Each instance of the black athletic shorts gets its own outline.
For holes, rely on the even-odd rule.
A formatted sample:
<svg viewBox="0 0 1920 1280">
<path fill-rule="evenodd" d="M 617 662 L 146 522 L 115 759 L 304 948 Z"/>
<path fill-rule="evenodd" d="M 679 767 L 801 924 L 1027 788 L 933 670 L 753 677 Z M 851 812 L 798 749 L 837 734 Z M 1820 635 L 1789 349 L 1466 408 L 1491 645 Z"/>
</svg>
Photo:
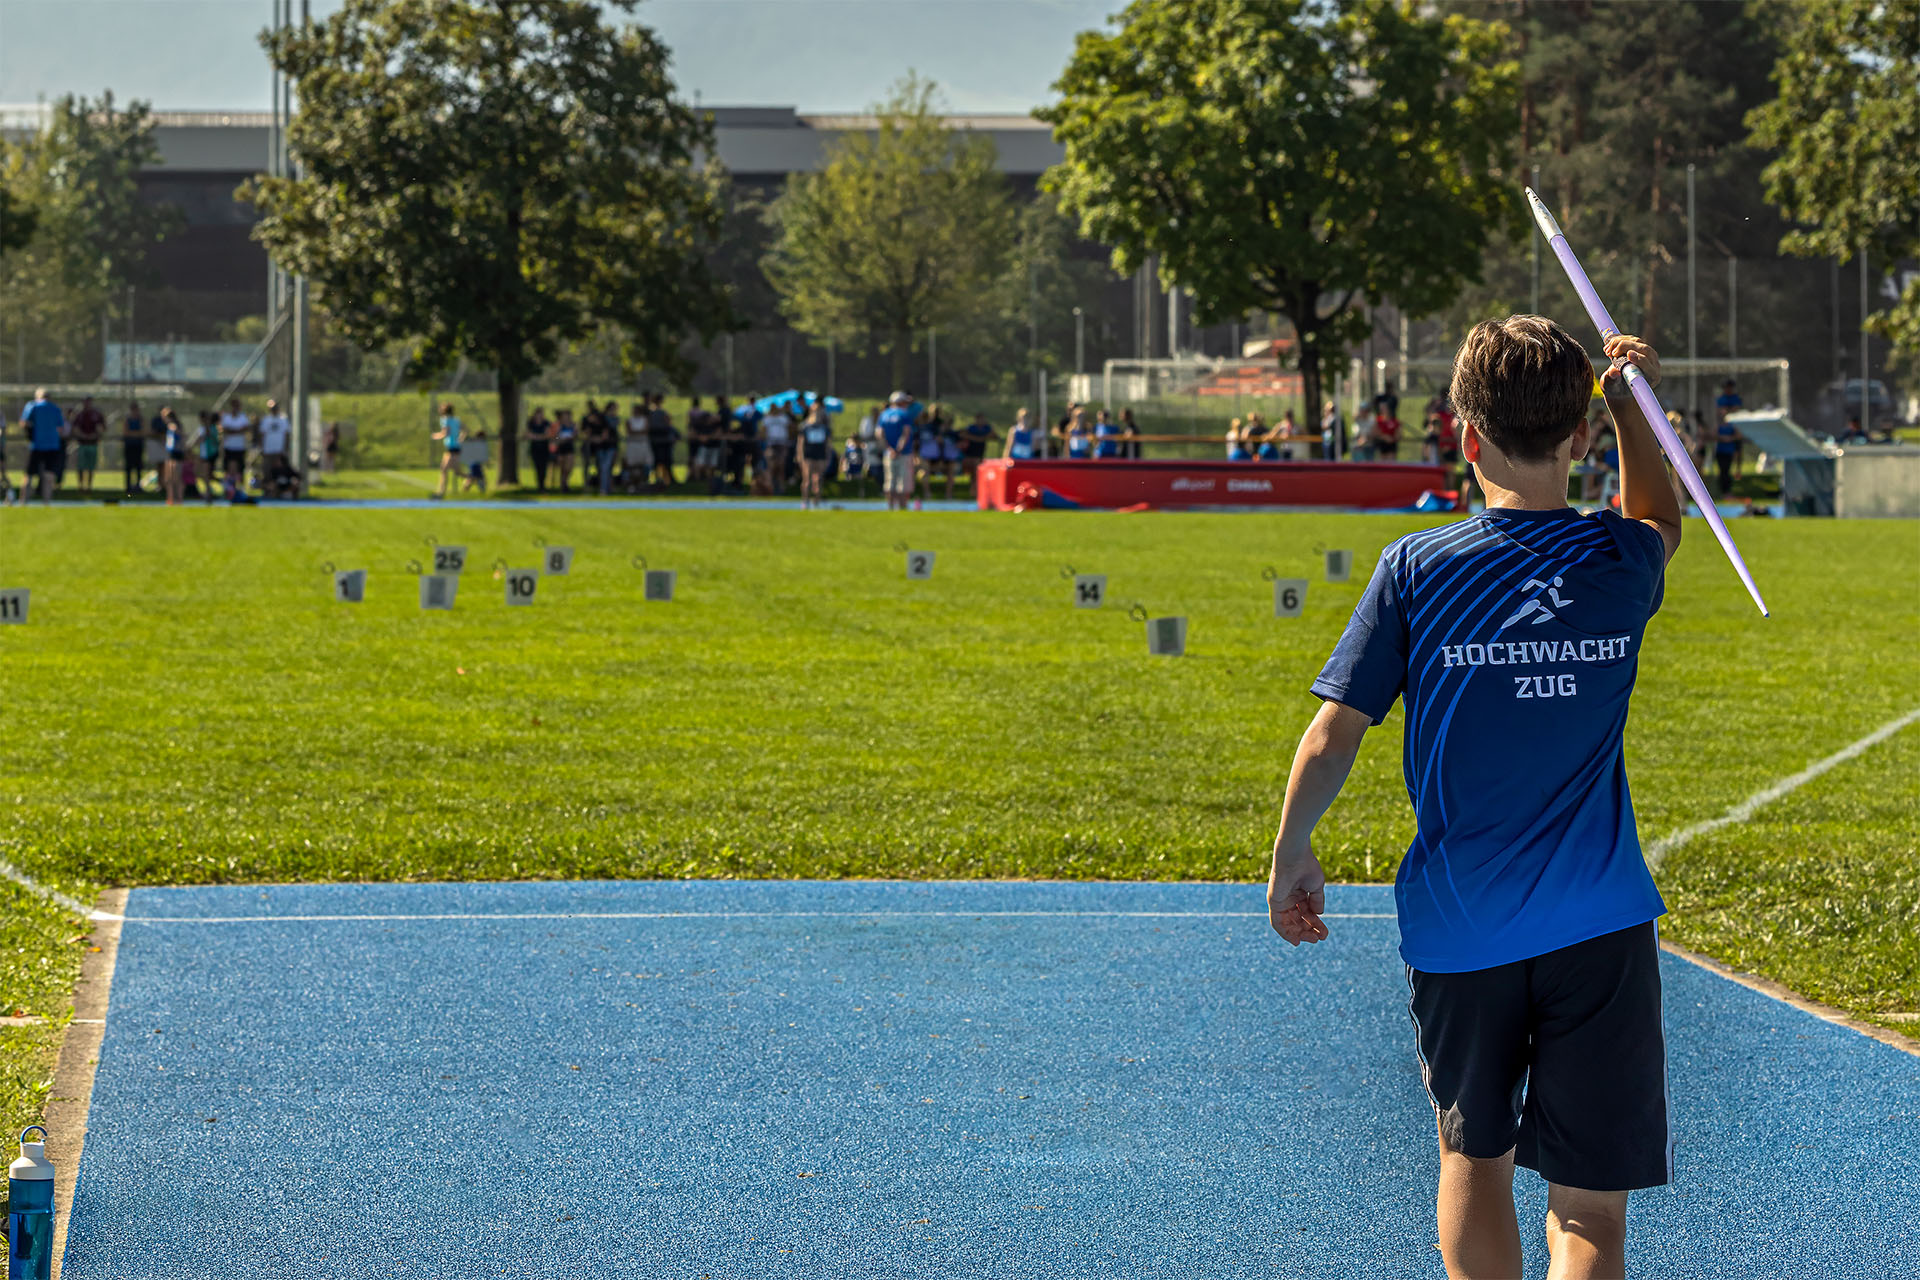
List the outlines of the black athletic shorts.
<svg viewBox="0 0 1920 1280">
<path fill-rule="evenodd" d="M 1558 1185 L 1594 1191 L 1624 1191 L 1671 1182 L 1673 1144 L 1669 1124 L 1665 1049 L 1655 924 L 1648 922 L 1522 961 L 1476 971 L 1432 974 L 1409 969 L 1410 1003 L 1427 1088 L 1449 1150 L 1488 1160 L 1514 1149 L 1516 1162 Z"/>
</svg>

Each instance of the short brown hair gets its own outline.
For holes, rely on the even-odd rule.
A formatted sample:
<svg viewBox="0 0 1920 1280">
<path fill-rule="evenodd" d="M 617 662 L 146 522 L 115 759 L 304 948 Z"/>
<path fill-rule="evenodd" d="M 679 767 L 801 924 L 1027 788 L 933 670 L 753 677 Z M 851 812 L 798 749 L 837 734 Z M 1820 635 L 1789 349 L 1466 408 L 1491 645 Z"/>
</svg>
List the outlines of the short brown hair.
<svg viewBox="0 0 1920 1280">
<path fill-rule="evenodd" d="M 1593 368 L 1582 346 L 1558 324 L 1539 315 L 1520 314 L 1476 325 L 1461 344 L 1454 361 L 1450 399 L 1456 413 L 1509 458 L 1521 461 L 1548 460 L 1581 423 L 1592 396 Z"/>
</svg>

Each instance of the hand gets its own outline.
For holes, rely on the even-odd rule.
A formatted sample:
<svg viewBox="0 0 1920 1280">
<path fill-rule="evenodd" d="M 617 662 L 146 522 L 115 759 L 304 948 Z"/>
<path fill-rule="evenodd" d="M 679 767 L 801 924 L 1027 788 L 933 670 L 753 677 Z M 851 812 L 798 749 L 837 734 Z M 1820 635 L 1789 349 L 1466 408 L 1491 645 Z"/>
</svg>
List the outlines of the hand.
<svg viewBox="0 0 1920 1280">
<path fill-rule="evenodd" d="M 1267 894 L 1271 927 L 1294 947 L 1305 941 L 1316 943 L 1328 938 L 1328 931 L 1321 917 L 1325 910 L 1323 869 L 1309 847 L 1296 854 L 1290 854 L 1276 846 Z"/>
<path fill-rule="evenodd" d="M 1651 387 L 1657 387 L 1660 380 L 1660 363 L 1658 355 L 1649 344 L 1642 339 L 1631 335 L 1618 335 L 1606 342 L 1604 350 L 1612 362 L 1601 377 L 1602 395 L 1608 398 L 1623 398 L 1631 395 L 1620 372 L 1623 365 L 1630 362 L 1637 366 Z"/>
</svg>

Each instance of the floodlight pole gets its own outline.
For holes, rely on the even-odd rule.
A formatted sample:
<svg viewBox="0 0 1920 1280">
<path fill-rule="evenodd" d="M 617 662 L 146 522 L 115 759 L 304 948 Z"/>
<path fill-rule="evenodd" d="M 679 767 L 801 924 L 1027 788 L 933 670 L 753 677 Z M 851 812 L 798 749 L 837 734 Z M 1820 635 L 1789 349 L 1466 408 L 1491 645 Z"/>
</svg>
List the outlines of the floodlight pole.
<svg viewBox="0 0 1920 1280">
<path fill-rule="evenodd" d="M 1728 271 L 1728 353 L 1729 359 L 1737 358 L 1737 258 L 1729 254 L 1727 265 Z M 1789 406 L 1782 406 L 1784 411 Z"/>
<path fill-rule="evenodd" d="M 281 93 L 281 79 L 277 64 L 270 64 L 270 124 L 268 138 L 267 172 L 270 177 L 280 177 L 279 148 Z M 270 317 L 278 313 L 280 304 L 279 289 L 280 278 L 278 264 L 269 255 L 268 264 L 268 313 Z M 276 34 L 281 28 L 281 0 L 272 0 L 270 26 Z"/>
<path fill-rule="evenodd" d="M 310 459 L 314 424 L 311 419 L 310 314 L 308 279 L 303 275 L 293 277 L 292 389 L 294 441 L 300 497 L 310 497 L 312 477 Z M 284 86 L 286 98 L 283 120 L 290 121 L 293 99 L 292 79 L 287 77 Z M 301 21 L 303 32 L 311 25 L 310 0 L 301 0 Z M 285 132 L 282 128 L 282 164 L 283 176 L 292 176 L 292 167 L 285 146 Z M 285 0 L 289 26 L 292 19 L 292 0 Z"/>
<path fill-rule="evenodd" d="M 1869 336 L 1866 327 L 1868 318 L 1869 298 L 1869 270 L 1867 246 L 1863 244 L 1859 252 L 1860 338 L 1861 401 L 1860 424 L 1863 435 L 1870 430 L 1871 420 L 1870 372 Z M 1844 379 L 1842 385 L 1842 403 L 1844 408 Z"/>
<path fill-rule="evenodd" d="M 1697 379 L 1692 367 L 1697 361 L 1697 337 L 1695 164 L 1689 163 L 1686 170 L 1687 188 L 1687 219 L 1688 315 L 1687 322 L 1689 367 L 1687 384 L 1688 396 L 1688 412 L 1690 420 L 1697 412 Z"/>
<path fill-rule="evenodd" d="M 1072 312 L 1075 322 L 1075 371 L 1077 375 L 1084 375 L 1084 314 L 1081 307 L 1075 306 Z"/>
<path fill-rule="evenodd" d="M 1541 233 L 1537 225 L 1533 230 L 1530 242 L 1531 278 L 1531 313 L 1536 315 L 1540 314 L 1540 295 L 1541 289 L 1540 256 Z M 1540 186 L 1540 166 L 1536 164 L 1531 167 L 1531 188 L 1537 191 Z"/>
</svg>

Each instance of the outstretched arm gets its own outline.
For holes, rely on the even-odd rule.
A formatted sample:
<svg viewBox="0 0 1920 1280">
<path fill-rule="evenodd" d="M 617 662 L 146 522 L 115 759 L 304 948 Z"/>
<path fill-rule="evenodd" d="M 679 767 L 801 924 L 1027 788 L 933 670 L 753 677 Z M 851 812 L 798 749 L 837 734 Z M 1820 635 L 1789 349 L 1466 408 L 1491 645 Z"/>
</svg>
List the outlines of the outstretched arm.
<svg viewBox="0 0 1920 1280">
<path fill-rule="evenodd" d="M 1280 828 L 1275 841 L 1268 893 L 1271 926 L 1292 945 L 1323 940 L 1329 935 L 1321 917 L 1324 912 L 1324 875 L 1311 846 L 1311 831 L 1336 798 L 1349 773 L 1363 737 L 1372 722 L 1367 714 L 1330 700 L 1324 703 L 1300 741 L 1289 776 Z"/>
</svg>

